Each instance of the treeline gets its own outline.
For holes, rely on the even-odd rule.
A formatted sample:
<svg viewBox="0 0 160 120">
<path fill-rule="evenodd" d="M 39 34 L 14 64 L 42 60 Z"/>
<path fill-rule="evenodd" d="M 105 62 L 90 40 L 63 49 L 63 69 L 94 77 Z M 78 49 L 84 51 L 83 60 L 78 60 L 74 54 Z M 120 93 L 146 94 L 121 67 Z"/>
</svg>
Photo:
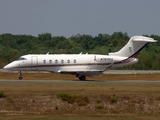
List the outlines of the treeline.
<svg viewBox="0 0 160 120">
<path fill-rule="evenodd" d="M 120 49 L 127 43 L 130 38 L 129 37 L 127 33 L 117 32 L 116 32 L 111 35 L 107 34 L 98 34 L 98 35 L 94 37 L 90 35 L 82 35 L 78 34 L 67 38 L 63 36 L 53 36 L 49 33 L 39 34 L 38 37 L 33 36 L 29 35 L 23 35 L 1 34 L 0 37 L 0 68 L 1 68 L 8 63 L 14 60 L 20 56 L 27 54 L 45 54 L 50 51 L 50 54 L 77 54 L 81 52 L 85 53 L 102 54 L 107 54 L 110 52 L 118 51 Z M 159 52 L 160 54 L 160 36 L 156 35 L 150 35 L 152 36 L 144 35 L 150 37 L 151 37 L 157 40 L 159 40 L 158 43 L 156 43 L 148 44 L 141 52 L 138 57 L 140 60 L 138 64 L 133 65 L 122 68 L 120 69 L 136 69 L 136 70 L 140 69 L 147 70 L 147 69 L 152 70 L 159 70 L 160 68 L 160 57 Z"/>
</svg>

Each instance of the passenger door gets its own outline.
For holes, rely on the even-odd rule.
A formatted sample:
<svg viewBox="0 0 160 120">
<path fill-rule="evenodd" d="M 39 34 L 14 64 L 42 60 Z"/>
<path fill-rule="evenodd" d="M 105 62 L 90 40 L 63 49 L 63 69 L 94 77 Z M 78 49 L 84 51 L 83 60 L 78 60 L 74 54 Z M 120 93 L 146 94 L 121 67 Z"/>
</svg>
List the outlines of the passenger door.
<svg viewBox="0 0 160 120">
<path fill-rule="evenodd" d="M 38 60 L 37 56 L 32 56 L 31 59 L 31 70 L 33 71 L 37 71 L 38 69 Z"/>
</svg>

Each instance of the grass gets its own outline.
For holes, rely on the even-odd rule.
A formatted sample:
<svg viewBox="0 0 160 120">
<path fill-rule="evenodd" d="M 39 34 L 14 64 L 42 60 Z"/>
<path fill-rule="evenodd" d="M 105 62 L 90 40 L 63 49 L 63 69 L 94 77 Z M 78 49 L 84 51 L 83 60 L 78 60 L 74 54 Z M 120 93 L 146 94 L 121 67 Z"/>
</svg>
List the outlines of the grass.
<svg viewBox="0 0 160 120">
<path fill-rule="evenodd" d="M 4 93 L 4 91 L 0 91 L 0 98 L 5 98 L 6 96 Z"/>
<path fill-rule="evenodd" d="M 57 95 L 58 97 L 62 99 L 62 100 L 67 102 L 71 104 L 75 103 L 79 105 L 77 106 L 83 106 L 87 105 L 90 101 L 88 97 L 86 96 L 78 95 L 74 95 L 66 93 L 61 93 Z"/>
<path fill-rule="evenodd" d="M 0 93 L 2 97 L 0 99 L 0 119 L 10 120 L 12 119 L 21 120 L 19 119 L 40 120 L 70 120 L 74 119 L 79 120 L 83 118 L 85 120 L 100 120 L 98 119 L 105 120 L 159 120 L 160 116 L 160 110 L 158 106 L 160 102 L 160 89 L 159 84 L 116 84 L 118 83 L 107 84 L 90 82 L 65 83 L 54 83 L 50 84 L 46 83 L 17 83 L 12 82 L 10 83 L 0 83 Z M 66 75 L 60 76 L 56 74 L 51 74 L 45 73 L 41 74 L 25 73 L 24 76 L 25 79 L 50 79 L 78 80 L 74 76 Z M 131 79 L 131 75 L 104 75 L 94 78 L 88 78 L 91 80 L 107 80 L 105 79 L 114 80 L 120 80 Z M 141 75 L 133 75 L 132 80 L 133 78 L 152 80 L 160 80 L 160 74 L 148 75 Z M 11 73 L 0 73 L 0 79 L 16 79 L 19 74 Z M 149 77 L 152 76 L 152 79 Z"/>
<path fill-rule="evenodd" d="M 21 119 L 28 120 L 83 120 L 81 119 L 86 120 L 158 120 L 160 119 L 155 117 L 147 118 L 142 116 L 136 117 L 138 116 L 131 117 L 133 118 L 129 117 L 121 116 L 120 117 L 108 116 L 107 118 L 105 117 L 62 117 L 46 116 L 11 116 L 9 117 L 4 115 L 0 115 L 0 119 L 5 120 L 23 120 Z"/>
<path fill-rule="evenodd" d="M 16 116 L 9 116 L 11 117 L 4 115 L 0 115 L 0 119 L 5 120 L 23 120 L 21 119 L 28 120 L 83 120 L 81 119 L 86 120 L 159 120 L 159 118 L 155 117 L 147 118 L 143 116 L 135 116 L 131 118 L 131 117 L 122 116 L 116 117 L 112 116 L 104 117 L 82 117 L 84 116 L 78 117 L 66 117 L 50 116 L 27 116 L 29 115 L 25 116 L 20 116 L 14 115 Z"/>
<path fill-rule="evenodd" d="M 118 100 L 115 95 L 114 95 L 110 97 L 110 103 L 116 103 Z"/>
</svg>

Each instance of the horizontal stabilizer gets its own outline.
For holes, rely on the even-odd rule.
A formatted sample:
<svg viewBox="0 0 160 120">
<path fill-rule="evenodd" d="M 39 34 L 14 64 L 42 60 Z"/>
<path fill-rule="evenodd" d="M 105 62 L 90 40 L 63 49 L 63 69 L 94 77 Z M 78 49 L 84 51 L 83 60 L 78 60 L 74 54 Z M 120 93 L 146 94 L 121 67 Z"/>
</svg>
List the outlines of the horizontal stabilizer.
<svg viewBox="0 0 160 120">
<path fill-rule="evenodd" d="M 155 40 L 152 38 L 141 36 L 134 36 L 133 38 L 132 36 L 132 41 L 143 42 L 157 42 L 157 40 Z"/>
</svg>

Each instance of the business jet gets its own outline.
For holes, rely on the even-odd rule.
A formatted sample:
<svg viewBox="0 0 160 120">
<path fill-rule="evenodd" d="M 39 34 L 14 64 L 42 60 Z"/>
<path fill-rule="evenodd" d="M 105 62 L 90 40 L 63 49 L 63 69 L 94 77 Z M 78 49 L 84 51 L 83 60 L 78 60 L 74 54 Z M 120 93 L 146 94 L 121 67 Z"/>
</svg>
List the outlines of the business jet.
<svg viewBox="0 0 160 120">
<path fill-rule="evenodd" d="M 70 74 L 74 75 L 80 79 L 78 80 L 86 80 L 86 76 L 92 77 L 97 76 L 103 74 L 106 70 L 117 67 L 120 67 L 133 64 L 138 62 L 138 60 L 137 56 L 146 44 L 152 42 L 158 42 L 152 38 L 141 36 L 133 36 L 124 47 L 117 52 L 109 53 L 108 55 L 90 54 L 86 53 L 86 54 L 79 53 L 81 54 L 48 54 L 50 53 L 44 54 L 30 54 L 19 57 L 18 59 L 10 63 L 4 67 L 4 69 L 14 71 L 18 71 L 20 72 L 19 77 L 20 81 L 22 79 L 22 75 L 21 71 L 45 71 L 55 73 L 66 74 Z"/>
</svg>

